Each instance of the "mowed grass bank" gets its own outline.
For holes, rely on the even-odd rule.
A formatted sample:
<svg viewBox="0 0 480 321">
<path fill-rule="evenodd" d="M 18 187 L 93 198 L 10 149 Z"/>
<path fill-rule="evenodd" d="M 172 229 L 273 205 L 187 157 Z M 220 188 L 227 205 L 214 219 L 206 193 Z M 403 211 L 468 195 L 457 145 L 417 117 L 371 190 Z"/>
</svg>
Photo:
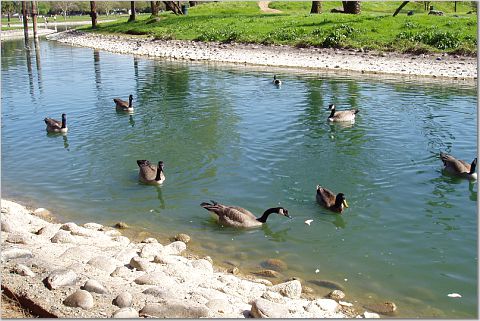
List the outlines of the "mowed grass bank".
<svg viewBox="0 0 480 321">
<path fill-rule="evenodd" d="M 256 2 L 226 2 L 206 3 L 190 8 L 186 16 L 177 16 L 169 12 L 163 13 L 156 19 L 142 17 L 133 22 L 122 19 L 116 22 L 102 24 L 97 31 L 103 33 L 118 33 L 153 36 L 159 39 L 167 39 L 248 43 L 281 44 L 303 47 L 311 46 L 329 48 L 351 48 L 358 49 L 417 53 L 442 52 L 472 55 L 476 54 L 477 40 L 477 15 L 470 2 L 457 2 L 457 13 L 452 2 L 431 2 L 435 10 L 445 11 L 445 16 L 428 15 L 428 11 L 424 11 L 423 3 L 408 3 L 396 17 L 391 16 L 401 2 L 362 2 L 362 14 L 352 15 L 329 12 L 333 8 L 342 8 L 341 1 L 336 2 L 323 2 L 323 14 L 309 14 L 311 2 L 272 2 L 269 7 L 283 11 L 278 14 L 267 14 L 261 12 Z M 413 11 L 414 15 L 408 16 L 407 11 Z"/>
</svg>

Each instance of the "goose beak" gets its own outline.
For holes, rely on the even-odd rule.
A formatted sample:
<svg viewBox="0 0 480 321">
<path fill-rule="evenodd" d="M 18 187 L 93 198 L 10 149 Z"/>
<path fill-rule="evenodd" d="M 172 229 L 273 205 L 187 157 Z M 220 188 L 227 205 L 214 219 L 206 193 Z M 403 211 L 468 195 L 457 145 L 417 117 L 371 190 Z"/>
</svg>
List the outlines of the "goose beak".
<svg viewBox="0 0 480 321">
<path fill-rule="evenodd" d="M 347 201 L 345 200 L 343 200 L 343 204 L 347 209 L 349 207 Z"/>
</svg>

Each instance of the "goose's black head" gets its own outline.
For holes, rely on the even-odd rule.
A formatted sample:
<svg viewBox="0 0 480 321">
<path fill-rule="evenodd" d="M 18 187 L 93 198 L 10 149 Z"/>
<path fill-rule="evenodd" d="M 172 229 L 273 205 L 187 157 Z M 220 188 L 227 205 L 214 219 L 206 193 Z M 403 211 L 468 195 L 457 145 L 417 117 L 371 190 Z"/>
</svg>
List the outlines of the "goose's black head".
<svg viewBox="0 0 480 321">
<path fill-rule="evenodd" d="M 292 218 L 289 214 L 288 210 L 282 207 L 278 207 L 277 209 L 276 207 L 276 212 L 277 214 L 285 216 L 289 218 Z"/>
<path fill-rule="evenodd" d="M 328 108 L 328 110 L 335 110 L 335 108 L 336 108 L 334 104 L 330 104 Z"/>
<path fill-rule="evenodd" d="M 161 169 L 162 172 L 164 169 L 164 162 L 163 161 L 159 161 L 158 164 L 158 168 Z"/>
<path fill-rule="evenodd" d="M 349 207 L 344 194 L 342 193 L 338 193 L 340 194 L 337 194 L 335 202 L 335 206 L 341 207 L 342 205 L 347 208 Z"/>
</svg>

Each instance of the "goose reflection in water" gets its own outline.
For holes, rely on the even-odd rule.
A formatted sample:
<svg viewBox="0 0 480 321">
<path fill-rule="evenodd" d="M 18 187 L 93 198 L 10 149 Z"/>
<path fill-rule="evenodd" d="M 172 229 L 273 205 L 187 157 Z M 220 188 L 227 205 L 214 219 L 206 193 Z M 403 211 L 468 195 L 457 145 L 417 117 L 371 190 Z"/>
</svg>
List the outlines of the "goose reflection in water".
<svg viewBox="0 0 480 321">
<path fill-rule="evenodd" d="M 155 186 L 155 187 L 157 191 L 157 199 L 158 199 L 160 203 L 160 207 L 161 209 L 165 209 L 166 205 L 165 207 L 165 201 L 163 197 L 162 190 L 160 186 Z"/>
<path fill-rule="evenodd" d="M 46 136 L 53 139 L 54 138 L 59 137 L 61 136 L 63 140 L 63 144 L 65 149 L 68 151 L 70 151 L 69 147 L 68 136 L 66 133 L 56 133 L 48 132 L 47 131 Z"/>
</svg>

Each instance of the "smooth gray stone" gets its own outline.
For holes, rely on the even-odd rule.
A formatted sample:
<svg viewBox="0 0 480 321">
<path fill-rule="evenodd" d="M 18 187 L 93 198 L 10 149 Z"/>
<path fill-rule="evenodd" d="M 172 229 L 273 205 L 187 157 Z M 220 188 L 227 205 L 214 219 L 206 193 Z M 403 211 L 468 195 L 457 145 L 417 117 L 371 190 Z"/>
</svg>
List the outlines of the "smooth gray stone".
<svg viewBox="0 0 480 321">
<path fill-rule="evenodd" d="M 170 300 L 163 303 L 152 303 L 145 305 L 143 309 L 140 312 L 140 316 L 150 316 L 164 318 L 204 318 L 209 316 L 209 309 L 205 306 L 181 300 Z"/>
<path fill-rule="evenodd" d="M 65 269 L 59 269 L 51 272 L 45 281 L 47 286 L 50 290 L 60 288 L 58 287 L 73 285 L 75 284 L 77 280 L 77 276 L 75 272 L 71 270 Z"/>
<path fill-rule="evenodd" d="M 130 307 L 125 307 L 118 310 L 113 313 L 112 318 L 139 318 L 139 313 L 134 308 Z"/>
<path fill-rule="evenodd" d="M 106 294 L 110 292 L 101 284 L 101 283 L 96 280 L 92 279 L 88 279 L 82 288 L 84 290 L 89 291 L 87 292 L 92 292 L 100 294 Z"/>
<path fill-rule="evenodd" d="M 131 307 L 133 298 L 132 295 L 128 292 L 122 292 L 114 299 L 113 304 L 121 308 Z"/>
<path fill-rule="evenodd" d="M 260 298 L 253 301 L 250 313 L 255 318 L 284 318 L 288 317 L 289 313 L 288 308 L 284 305 L 276 303 Z"/>
<path fill-rule="evenodd" d="M 74 307 L 79 307 L 86 310 L 93 308 L 94 302 L 92 295 L 87 291 L 83 290 L 77 290 L 77 291 L 73 293 L 66 298 L 63 303 L 67 306 Z"/>
</svg>

